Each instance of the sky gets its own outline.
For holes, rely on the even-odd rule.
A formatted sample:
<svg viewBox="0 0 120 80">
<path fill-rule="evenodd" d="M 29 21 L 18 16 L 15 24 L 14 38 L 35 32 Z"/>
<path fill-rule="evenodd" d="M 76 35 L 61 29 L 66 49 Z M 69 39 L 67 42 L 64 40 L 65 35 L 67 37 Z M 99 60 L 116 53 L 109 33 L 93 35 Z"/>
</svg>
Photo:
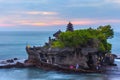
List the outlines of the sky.
<svg viewBox="0 0 120 80">
<path fill-rule="evenodd" d="M 42 31 L 49 31 L 61 29 L 65 29 L 66 26 L 69 21 L 71 21 L 76 29 L 79 28 L 93 27 L 97 27 L 101 25 L 111 25 L 114 30 L 120 32 L 119 25 L 120 27 L 120 0 L 0 0 L 0 31 L 29 31 L 33 30 Z"/>
</svg>

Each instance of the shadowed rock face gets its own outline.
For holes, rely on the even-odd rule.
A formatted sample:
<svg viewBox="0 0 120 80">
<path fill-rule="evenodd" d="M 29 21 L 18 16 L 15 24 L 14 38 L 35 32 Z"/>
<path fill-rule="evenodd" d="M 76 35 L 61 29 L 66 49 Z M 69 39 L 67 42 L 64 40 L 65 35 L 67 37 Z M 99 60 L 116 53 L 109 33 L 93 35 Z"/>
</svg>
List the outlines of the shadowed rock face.
<svg viewBox="0 0 120 80">
<path fill-rule="evenodd" d="M 29 62 L 38 63 L 44 62 L 50 64 L 65 65 L 69 65 L 69 66 L 71 65 L 76 66 L 78 64 L 81 68 L 85 69 L 89 69 L 91 68 L 95 69 L 98 65 L 110 65 L 114 64 L 114 57 L 115 59 L 114 55 L 110 54 L 103 55 L 97 54 L 98 52 L 99 51 L 95 48 L 90 47 L 86 48 L 88 47 L 84 48 L 78 48 L 77 50 L 73 48 L 52 48 L 36 47 L 30 48 L 26 47 L 26 50 L 28 54 L 28 60 Z"/>
</svg>

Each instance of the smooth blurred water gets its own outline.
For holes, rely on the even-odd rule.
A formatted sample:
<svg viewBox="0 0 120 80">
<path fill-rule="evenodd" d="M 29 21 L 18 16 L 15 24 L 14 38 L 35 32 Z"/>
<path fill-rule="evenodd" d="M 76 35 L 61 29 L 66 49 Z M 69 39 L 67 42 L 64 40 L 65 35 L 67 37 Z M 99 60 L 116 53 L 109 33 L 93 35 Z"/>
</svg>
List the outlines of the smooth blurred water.
<svg viewBox="0 0 120 80">
<path fill-rule="evenodd" d="M 53 71 L 45 71 L 40 69 L 34 68 L 25 68 L 21 69 L 19 68 L 12 68 L 10 69 L 0 69 L 0 80 L 91 80 L 120 80 L 120 71 L 115 72 L 111 74 L 69 74 L 61 73 Z M 29 44 L 32 46 L 41 46 L 46 42 L 47 42 L 49 36 L 53 36 L 52 35 L 54 32 L 55 31 L 51 32 L 26 32 L 22 31 L 24 32 L 0 32 L 0 60 L 3 59 L 8 59 L 16 57 L 22 59 L 26 59 L 27 57 L 27 55 L 25 49 L 26 45 Z M 120 54 L 120 37 L 120 33 L 116 32 L 114 38 L 108 41 L 113 45 L 112 53 L 114 53 L 118 55 Z M 118 64 L 118 69 L 120 64 L 119 60 L 115 62 Z"/>
<path fill-rule="evenodd" d="M 32 46 L 41 46 L 46 42 L 47 42 L 49 36 L 53 36 L 52 35 L 53 32 L 31 32 L 33 31 L 29 32 L 24 32 L 20 31 L 22 32 L 0 32 L 0 59 L 6 59 L 16 57 L 22 58 L 26 58 L 27 57 L 25 49 L 26 45 L 28 44 Z"/>
<path fill-rule="evenodd" d="M 115 37 L 109 40 L 109 41 L 112 45 L 112 53 L 120 55 L 120 32 L 115 32 L 114 36 Z"/>
</svg>

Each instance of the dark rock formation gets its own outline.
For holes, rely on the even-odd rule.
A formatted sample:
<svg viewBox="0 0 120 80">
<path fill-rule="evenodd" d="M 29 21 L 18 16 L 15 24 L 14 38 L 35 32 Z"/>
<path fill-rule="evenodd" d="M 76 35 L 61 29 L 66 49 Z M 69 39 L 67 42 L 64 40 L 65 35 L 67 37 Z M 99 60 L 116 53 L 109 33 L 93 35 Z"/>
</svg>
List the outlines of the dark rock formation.
<svg viewBox="0 0 120 80">
<path fill-rule="evenodd" d="M 97 54 L 95 53 L 98 53 L 98 50 L 94 48 L 82 48 L 77 50 L 81 50 L 77 52 L 79 53 L 76 52 L 76 49 L 72 48 L 50 48 L 38 47 L 30 48 L 26 47 L 26 50 L 28 54 L 28 62 L 34 64 L 45 63 L 54 65 L 58 65 L 63 67 L 70 68 L 68 67 L 72 65 L 73 67 L 74 65 L 74 69 L 78 63 L 79 67 L 79 69 L 87 69 L 92 70 L 90 69 L 94 70 L 99 69 L 96 67 L 101 66 L 115 66 L 114 62 L 115 56 L 112 54 L 107 54 L 104 56 L 99 55 L 102 53 Z"/>
<path fill-rule="evenodd" d="M 26 60 L 20 60 L 17 58 L 13 58 L 15 59 L 4 60 L 0 60 L 0 68 L 15 68 L 13 67 L 18 68 L 22 68 L 35 66 L 33 64 L 29 64 L 24 61 Z"/>
</svg>

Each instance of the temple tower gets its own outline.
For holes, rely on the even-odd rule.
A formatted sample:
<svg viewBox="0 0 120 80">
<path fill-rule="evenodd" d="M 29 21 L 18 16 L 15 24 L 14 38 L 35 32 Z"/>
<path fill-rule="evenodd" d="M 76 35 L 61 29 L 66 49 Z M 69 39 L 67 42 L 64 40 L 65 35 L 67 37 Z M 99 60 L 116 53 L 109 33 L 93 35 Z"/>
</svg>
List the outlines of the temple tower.
<svg viewBox="0 0 120 80">
<path fill-rule="evenodd" d="M 74 31 L 73 26 L 73 25 L 70 21 L 67 26 L 66 32 L 67 31 Z"/>
</svg>

